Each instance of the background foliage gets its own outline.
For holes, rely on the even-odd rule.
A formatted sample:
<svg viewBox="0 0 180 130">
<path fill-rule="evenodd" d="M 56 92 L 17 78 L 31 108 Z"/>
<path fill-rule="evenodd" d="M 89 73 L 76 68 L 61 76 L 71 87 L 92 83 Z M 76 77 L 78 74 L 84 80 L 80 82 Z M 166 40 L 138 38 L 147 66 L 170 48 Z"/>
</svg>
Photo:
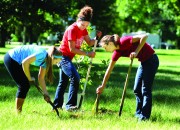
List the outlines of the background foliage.
<svg viewBox="0 0 180 130">
<path fill-rule="evenodd" d="M 163 42 L 169 42 L 175 45 L 180 49 L 180 2 L 177 0 L 118 0 L 80 0 L 76 1 L 70 0 L 67 1 L 63 0 L 20 0 L 16 1 L 12 0 L 0 0 L 0 46 L 5 48 L 5 42 L 9 40 L 13 40 L 20 41 L 24 43 L 31 43 L 35 42 L 48 43 L 47 38 L 50 34 L 59 36 L 58 37 L 55 42 L 57 42 L 57 40 L 61 40 L 63 33 L 66 27 L 76 20 L 77 14 L 82 7 L 86 5 L 90 5 L 94 9 L 94 13 L 92 21 L 91 20 L 92 25 L 96 25 L 96 29 L 101 30 L 105 34 L 111 34 L 116 33 L 120 35 L 125 32 L 127 33 L 131 32 L 135 32 L 141 30 L 151 33 L 156 33 L 160 35 Z"/>
</svg>

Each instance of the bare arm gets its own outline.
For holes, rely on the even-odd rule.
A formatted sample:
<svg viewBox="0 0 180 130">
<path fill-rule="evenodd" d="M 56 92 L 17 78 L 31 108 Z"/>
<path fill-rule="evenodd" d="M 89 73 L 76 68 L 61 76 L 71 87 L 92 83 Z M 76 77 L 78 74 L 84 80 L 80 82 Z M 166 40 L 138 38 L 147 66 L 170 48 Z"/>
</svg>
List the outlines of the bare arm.
<svg viewBox="0 0 180 130">
<path fill-rule="evenodd" d="M 30 71 L 30 64 L 36 60 L 35 56 L 33 55 L 28 56 L 30 57 L 25 58 L 22 62 L 22 67 L 25 74 L 29 81 L 33 81 L 34 80 L 31 76 Z"/>
<path fill-rule="evenodd" d="M 85 55 L 90 57 L 93 58 L 95 57 L 95 52 L 91 51 L 93 52 L 88 52 L 88 53 L 79 49 L 76 49 L 75 46 L 75 41 L 68 41 L 69 48 L 71 52 L 79 55 Z M 95 44 L 96 39 L 92 39 L 88 36 L 90 35 L 86 35 L 84 38 L 84 39 L 89 46 L 91 46 Z M 97 31 L 97 33 L 95 38 L 98 37 L 96 38 L 100 38 L 102 34 L 102 32 L 101 31 Z"/>
<path fill-rule="evenodd" d="M 103 91 L 108 80 L 113 69 L 116 62 L 117 61 L 113 61 L 111 60 L 105 74 L 103 80 L 102 85 L 97 88 L 96 93 L 101 94 Z"/>
<path fill-rule="evenodd" d="M 41 87 L 45 95 L 46 93 L 48 96 L 48 93 L 46 87 L 45 77 L 46 73 L 46 69 L 42 67 L 40 67 L 38 75 L 38 80 Z"/>
<path fill-rule="evenodd" d="M 86 35 L 84 38 L 84 39 L 89 46 L 93 46 L 95 42 L 95 39 L 92 39 L 88 36 L 90 35 Z"/>
<path fill-rule="evenodd" d="M 71 52 L 79 55 L 85 55 L 90 57 L 93 58 L 95 57 L 95 52 L 91 51 L 93 52 L 86 52 L 79 49 L 76 49 L 75 46 L 75 41 L 68 41 L 69 48 Z M 101 37 L 102 33 L 101 31 L 97 31 L 96 34 L 96 36 L 94 39 L 92 39 L 88 36 L 90 35 L 86 35 L 84 38 L 84 39 L 89 46 L 90 46 L 94 45 L 96 40 L 95 38 L 99 38 Z"/>
<path fill-rule="evenodd" d="M 44 98 L 48 103 L 50 101 L 50 97 L 46 88 L 45 76 L 46 74 L 46 69 L 42 67 L 40 67 L 38 76 L 38 80 L 44 94 Z"/>
<path fill-rule="evenodd" d="M 131 53 L 130 57 L 133 58 L 135 58 L 138 54 L 139 52 L 142 48 L 146 42 L 146 41 L 148 37 L 146 34 L 142 34 L 144 35 L 137 35 L 133 36 L 132 42 L 134 43 L 140 40 L 139 44 L 136 50 L 134 51 L 136 52 Z"/>
<path fill-rule="evenodd" d="M 96 32 L 96 37 L 93 39 L 90 38 L 89 35 L 86 35 L 84 38 L 84 39 L 89 46 L 90 46 L 94 45 L 96 40 L 97 40 L 102 36 L 102 32 L 98 30 Z"/>
<path fill-rule="evenodd" d="M 90 57 L 94 58 L 95 54 L 94 52 L 89 53 L 87 54 L 86 52 L 79 49 L 75 48 L 75 41 L 69 41 L 68 44 L 69 44 L 69 48 L 71 52 L 79 55 L 85 55 L 86 57 L 86 55 Z"/>
</svg>

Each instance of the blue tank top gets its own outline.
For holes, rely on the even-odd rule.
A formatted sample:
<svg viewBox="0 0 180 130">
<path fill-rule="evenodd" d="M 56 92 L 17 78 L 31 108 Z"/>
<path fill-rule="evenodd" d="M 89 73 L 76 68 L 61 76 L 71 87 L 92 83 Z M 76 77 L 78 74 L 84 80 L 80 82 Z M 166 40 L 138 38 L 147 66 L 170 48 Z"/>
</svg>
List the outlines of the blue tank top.
<svg viewBox="0 0 180 130">
<path fill-rule="evenodd" d="M 47 52 L 46 49 L 36 45 L 22 45 L 24 46 L 17 47 L 9 51 L 9 54 L 12 59 L 16 61 L 21 65 L 23 60 L 28 57 L 28 56 L 33 55 L 36 57 L 36 60 L 31 64 L 37 66 L 42 66 L 40 67 L 46 68 L 46 64 L 45 60 L 47 56 Z"/>
</svg>

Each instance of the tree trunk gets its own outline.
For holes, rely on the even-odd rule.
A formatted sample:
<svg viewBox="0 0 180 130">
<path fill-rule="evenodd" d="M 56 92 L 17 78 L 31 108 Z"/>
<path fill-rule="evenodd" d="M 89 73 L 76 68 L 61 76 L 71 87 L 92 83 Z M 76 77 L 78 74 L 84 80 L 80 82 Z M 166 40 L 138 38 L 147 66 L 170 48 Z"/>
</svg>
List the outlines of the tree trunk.
<svg viewBox="0 0 180 130">
<path fill-rule="evenodd" d="M 27 44 L 26 43 L 26 27 L 24 25 L 23 29 L 22 38 L 23 45 Z"/>
<path fill-rule="evenodd" d="M 33 43 L 33 36 L 32 27 L 31 24 L 28 28 L 28 32 L 29 40 L 28 38 L 29 44 L 31 44 Z"/>
<path fill-rule="evenodd" d="M 0 29 L 0 47 L 5 47 L 6 35 L 7 37 L 6 33 L 7 34 L 5 29 L 2 27 Z"/>
</svg>

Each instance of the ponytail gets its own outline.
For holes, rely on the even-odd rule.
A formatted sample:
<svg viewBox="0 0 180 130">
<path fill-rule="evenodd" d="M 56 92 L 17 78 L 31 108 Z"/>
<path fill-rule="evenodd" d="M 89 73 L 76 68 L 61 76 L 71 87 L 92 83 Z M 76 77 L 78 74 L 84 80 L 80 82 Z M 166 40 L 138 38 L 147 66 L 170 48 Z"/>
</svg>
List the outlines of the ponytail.
<svg viewBox="0 0 180 130">
<path fill-rule="evenodd" d="M 46 80 L 50 83 L 52 84 L 53 82 L 53 76 L 54 78 L 53 71 L 53 63 L 52 62 L 54 58 L 54 54 L 55 55 L 59 56 L 62 55 L 60 51 L 59 51 L 57 47 L 53 46 L 49 48 L 48 51 L 48 55 L 46 61 L 47 66 L 46 75 Z"/>
</svg>

